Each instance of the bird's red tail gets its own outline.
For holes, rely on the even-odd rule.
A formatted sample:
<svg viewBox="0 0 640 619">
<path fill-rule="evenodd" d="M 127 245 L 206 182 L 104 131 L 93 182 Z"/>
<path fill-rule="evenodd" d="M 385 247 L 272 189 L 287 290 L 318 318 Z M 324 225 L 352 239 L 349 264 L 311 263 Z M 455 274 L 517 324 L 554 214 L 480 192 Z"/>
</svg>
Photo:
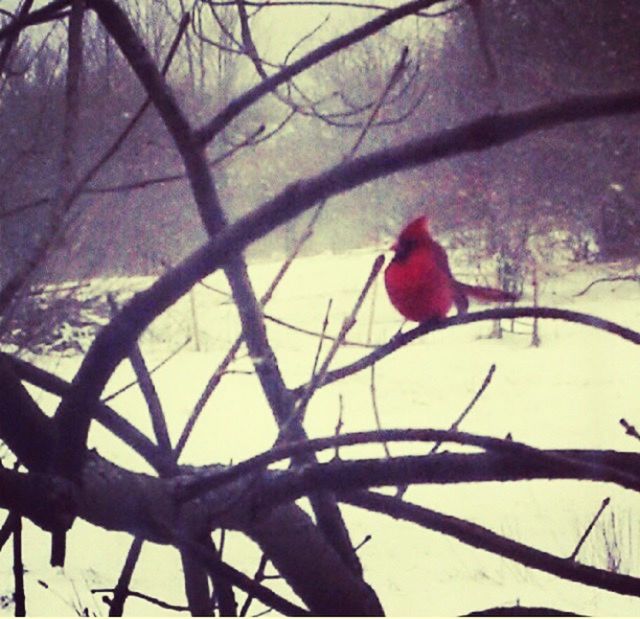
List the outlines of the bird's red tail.
<svg viewBox="0 0 640 619">
<path fill-rule="evenodd" d="M 467 285 L 460 282 L 455 283 L 461 288 L 462 292 L 468 296 L 480 301 L 491 302 L 504 302 L 515 301 L 519 298 L 518 295 L 502 290 L 488 287 Z"/>
</svg>

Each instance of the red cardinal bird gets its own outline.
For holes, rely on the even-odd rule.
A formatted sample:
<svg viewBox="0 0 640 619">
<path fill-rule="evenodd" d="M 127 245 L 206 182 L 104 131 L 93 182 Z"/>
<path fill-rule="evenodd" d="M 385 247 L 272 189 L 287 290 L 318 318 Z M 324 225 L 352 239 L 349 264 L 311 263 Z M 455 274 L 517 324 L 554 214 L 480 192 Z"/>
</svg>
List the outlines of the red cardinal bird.
<svg viewBox="0 0 640 619">
<path fill-rule="evenodd" d="M 443 247 L 430 236 L 427 217 L 421 216 L 407 225 L 401 233 L 392 248 L 395 252 L 395 256 L 385 270 L 385 283 L 390 301 L 394 306 L 406 319 L 419 322 L 434 319 L 444 319 L 454 303 L 460 313 L 466 312 L 468 305 L 468 296 L 481 301 L 504 302 L 517 300 L 517 296 L 508 292 L 492 288 L 467 285 L 456 280 L 451 272 L 446 252 Z"/>
</svg>

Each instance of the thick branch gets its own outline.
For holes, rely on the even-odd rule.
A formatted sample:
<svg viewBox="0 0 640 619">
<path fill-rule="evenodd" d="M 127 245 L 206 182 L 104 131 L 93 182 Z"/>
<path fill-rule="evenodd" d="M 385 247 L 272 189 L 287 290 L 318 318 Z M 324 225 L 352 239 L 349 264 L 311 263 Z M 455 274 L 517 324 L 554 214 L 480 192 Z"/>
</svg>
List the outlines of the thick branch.
<svg viewBox="0 0 640 619">
<path fill-rule="evenodd" d="M 43 471 L 47 469 L 51 462 L 55 435 L 51 421 L 40 409 L 15 373 L 8 360 L 4 355 L 0 355 L 0 440 L 6 443 L 20 461 L 30 470 Z"/>
<path fill-rule="evenodd" d="M 7 469 L 0 465 L 0 508 L 6 509 L 18 515 L 26 517 L 45 530 L 51 530 L 60 526 L 64 528 L 69 526 L 72 503 L 72 496 L 63 485 L 58 483 L 50 477 L 39 473 L 23 473 Z"/>
<path fill-rule="evenodd" d="M 365 479 L 370 486 L 394 485 L 402 481 L 421 483 L 455 483 L 474 481 L 505 481 L 521 479 L 540 478 L 547 474 L 552 478 L 590 479 L 617 483 L 623 487 L 640 491 L 640 476 L 632 472 L 632 462 L 640 462 L 640 455 L 611 452 L 557 451 L 538 449 L 516 441 L 443 430 L 423 429 L 393 429 L 379 431 L 359 432 L 286 444 L 272 449 L 231 467 L 197 475 L 191 478 L 178 481 L 178 497 L 184 501 L 248 476 L 263 473 L 269 464 L 307 453 L 351 445 L 376 443 L 381 441 L 424 442 L 446 442 L 485 449 L 487 454 L 462 454 L 435 454 L 378 460 L 338 461 L 315 466 L 309 465 L 294 475 L 289 472 L 278 473 L 270 493 L 270 500 L 278 504 L 281 500 L 298 498 L 316 483 L 330 488 L 334 482 L 343 486 L 355 483 L 359 488 Z"/>
</svg>

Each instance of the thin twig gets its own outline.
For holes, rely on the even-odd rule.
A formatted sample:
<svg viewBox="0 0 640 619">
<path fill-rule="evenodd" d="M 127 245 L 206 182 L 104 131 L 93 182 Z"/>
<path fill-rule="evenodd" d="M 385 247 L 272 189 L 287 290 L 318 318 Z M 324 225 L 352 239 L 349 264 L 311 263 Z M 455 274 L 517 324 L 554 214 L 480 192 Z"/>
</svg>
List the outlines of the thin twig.
<svg viewBox="0 0 640 619">
<path fill-rule="evenodd" d="M 116 585 L 114 589 L 102 589 L 91 592 L 100 592 L 113 591 L 112 599 L 109 602 L 109 616 L 122 616 L 126 599 L 130 595 L 135 594 L 129 589 L 134 570 L 139 559 L 144 541 L 142 537 L 135 537 L 129 549 L 121 572 Z"/>
<path fill-rule="evenodd" d="M 128 589 L 126 593 L 127 596 L 139 598 L 166 610 L 171 610 L 181 612 L 189 611 L 188 607 L 169 603 L 144 593 Z M 105 588 L 96 588 L 91 589 L 91 593 L 109 593 L 114 592 L 114 598 L 115 596 L 115 589 Z M 112 604 L 106 596 L 102 600 Z M 112 616 L 122 616 L 120 615 L 109 615 Z"/>
<path fill-rule="evenodd" d="M 254 581 L 258 582 L 262 582 L 265 578 L 265 573 L 269 560 L 266 554 L 264 552 L 261 556 L 258 567 L 254 575 Z M 255 599 L 252 593 L 248 593 L 244 603 L 240 611 L 239 616 L 243 617 L 246 616 L 253 601 Z"/>
<path fill-rule="evenodd" d="M 344 400 L 342 392 L 341 394 L 340 392 L 338 400 L 339 406 L 338 415 L 338 419 L 334 431 L 334 436 L 338 436 L 341 434 L 343 426 Z M 336 445 L 335 450 L 334 458 L 339 460 L 340 456 L 339 445 Z"/>
<path fill-rule="evenodd" d="M 26 603 L 24 581 L 24 567 L 22 555 L 22 518 L 16 517 L 13 528 L 13 563 L 14 585 L 14 615 L 22 617 L 26 616 Z"/>
<path fill-rule="evenodd" d="M 318 342 L 311 373 L 312 378 L 316 373 L 324 341 L 325 341 L 326 333 L 328 327 L 330 314 L 333 301 L 332 297 L 328 301 L 326 310 Z"/>
<path fill-rule="evenodd" d="M 573 551 L 568 558 L 573 561 L 575 561 L 578 554 L 584 543 L 593 529 L 597 521 L 600 517 L 610 502 L 610 498 L 606 497 L 602 502 L 597 512 L 581 537 Z"/>
<path fill-rule="evenodd" d="M 11 536 L 15 525 L 15 519 L 19 517 L 18 515 L 13 512 L 10 512 L 5 519 L 5 520 L 0 528 L 0 552 L 4 546 Z M 1 464 L 0 468 L 2 468 Z"/>
<path fill-rule="evenodd" d="M 186 422 L 175 446 L 174 451 L 174 457 L 178 460 L 198 419 L 211 395 L 216 388 L 227 371 L 228 366 L 232 363 L 242 343 L 242 337 L 238 337 L 232 345 L 219 365 L 209 379 L 194 408 Z"/>
<path fill-rule="evenodd" d="M 382 430 L 381 417 L 378 404 L 375 377 L 375 365 L 372 365 L 370 372 L 370 393 L 375 422 L 377 430 Z M 371 343 L 373 332 L 373 327 L 377 294 L 378 279 L 376 279 L 372 289 L 371 302 L 371 310 L 369 314 L 369 319 L 367 331 L 367 344 Z M 392 456 L 388 444 L 383 441 L 382 444 L 386 457 L 391 458 Z"/>
<path fill-rule="evenodd" d="M 449 426 L 449 431 L 453 432 L 457 431 L 460 425 L 465 418 L 471 411 L 477 402 L 489 385 L 496 369 L 496 365 L 492 364 L 487 373 L 480 387 L 470 402 L 455 421 Z M 442 441 L 437 441 L 429 452 L 432 454 L 436 453 L 442 444 Z"/>
<path fill-rule="evenodd" d="M 352 152 L 355 153 L 359 148 L 374 122 L 388 95 L 406 68 L 407 59 L 409 48 L 405 46 L 402 51 L 399 59 L 393 69 L 385 87 L 378 99 L 361 131 L 352 147 Z"/>
<path fill-rule="evenodd" d="M 129 359 L 137 380 L 141 392 L 145 400 L 150 416 L 158 447 L 163 454 L 170 455 L 172 450 L 164 412 L 149 370 L 137 342 L 131 348 L 129 355 Z M 118 308 L 116 301 L 112 295 L 108 294 L 107 299 L 113 315 L 117 314 Z"/>
<path fill-rule="evenodd" d="M 132 348 L 129 357 L 132 366 L 136 375 L 140 389 L 145 399 L 151 419 L 154 432 L 158 446 L 164 453 L 171 453 L 172 449 L 165 416 L 163 409 L 149 370 L 145 362 L 139 346 L 136 343 Z"/>
<path fill-rule="evenodd" d="M 265 320 L 286 328 L 295 332 L 319 338 L 322 333 L 298 326 L 266 313 L 264 315 Z M 356 347 L 370 349 L 375 349 L 381 344 L 356 342 L 346 339 L 342 343 L 343 346 L 349 347 Z M 325 333 L 324 339 L 336 341 L 336 337 Z"/>
<path fill-rule="evenodd" d="M 626 434 L 640 440 L 640 434 L 636 428 L 625 419 L 623 418 L 618 422 L 625 428 Z"/>
<path fill-rule="evenodd" d="M 300 397 L 291 418 L 284 423 L 280 430 L 281 435 L 285 433 L 290 423 L 302 421 L 308 404 L 316 390 L 322 386 L 324 379 L 329 367 L 347 334 L 354 325 L 356 321 L 356 317 L 369 290 L 381 269 L 384 263 L 384 255 L 380 254 L 374 261 L 370 273 L 358 297 L 350 314 L 346 317 L 336 338 L 333 342 L 318 372 L 314 374 L 305 391 Z"/>
<path fill-rule="evenodd" d="M 603 283 L 626 281 L 640 282 L 640 275 L 636 275 L 622 276 L 616 276 L 599 278 L 593 281 L 581 291 L 572 295 L 575 297 L 579 297 L 584 295 L 593 287 L 598 284 Z"/>
<path fill-rule="evenodd" d="M 486 389 L 490 383 L 496 368 L 495 364 L 492 364 L 481 386 L 474 396 L 471 401 L 455 421 L 454 421 L 449 428 L 449 432 L 453 432 L 457 431 L 460 424 L 473 408 L 478 400 Z M 397 487 L 396 497 L 402 499 L 408 487 L 405 483 Z M 444 440 L 437 440 L 429 452 L 431 454 L 435 454 L 441 446 Z M 372 370 L 376 365 L 371 366 Z"/>
<path fill-rule="evenodd" d="M 377 399 L 375 376 L 375 365 L 372 365 L 370 369 L 370 391 L 372 406 L 377 431 L 378 430 L 383 430 Z M 387 443 L 383 441 L 382 444 L 386 457 L 391 459 L 392 455 Z"/>
<path fill-rule="evenodd" d="M 185 425 L 176 444 L 174 452 L 177 461 L 180 456 L 198 419 L 210 397 L 217 387 L 228 368 L 235 358 L 243 342 L 243 335 L 240 334 L 229 349 L 224 358 L 209 379 Z M 322 207 L 318 207 L 313 213 L 305 229 L 301 234 L 268 287 L 259 300 L 262 309 L 267 305 L 295 259 L 308 239 L 312 236 L 315 225 L 322 211 Z M 205 288 L 211 288 L 204 282 L 200 282 Z"/>
<path fill-rule="evenodd" d="M 170 361 L 192 341 L 192 337 L 188 336 L 182 344 L 149 370 L 149 374 L 153 375 L 156 371 L 160 369 Z M 138 384 L 138 380 L 134 380 L 101 399 L 102 404 L 105 404 Z"/>
<path fill-rule="evenodd" d="M 355 546 L 354 550 L 357 552 L 369 542 L 373 539 L 371 534 L 367 534 L 359 544 Z"/>
</svg>

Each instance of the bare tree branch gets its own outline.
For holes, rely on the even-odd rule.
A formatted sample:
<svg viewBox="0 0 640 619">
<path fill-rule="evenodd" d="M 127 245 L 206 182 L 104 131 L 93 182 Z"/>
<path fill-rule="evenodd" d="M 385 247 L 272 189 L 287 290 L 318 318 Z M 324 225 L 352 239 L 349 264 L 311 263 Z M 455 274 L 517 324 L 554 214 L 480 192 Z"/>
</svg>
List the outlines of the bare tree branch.
<svg viewBox="0 0 640 619">
<path fill-rule="evenodd" d="M 54 0 L 47 5 L 39 9 L 33 11 L 20 19 L 15 20 L 0 29 L 0 40 L 6 39 L 15 35 L 22 30 L 30 26 L 57 20 L 70 14 L 62 10 L 72 4 L 72 0 Z"/>
<path fill-rule="evenodd" d="M 114 590 L 107 590 L 113 592 L 113 596 L 109 602 L 109 616 L 122 616 L 126 599 L 129 595 L 133 595 L 129 589 L 132 577 L 141 552 L 144 541 L 141 537 L 135 537 L 128 552 L 121 572 Z"/>
<path fill-rule="evenodd" d="M 393 23 L 437 3 L 438 0 L 414 0 L 387 12 L 365 24 L 319 47 L 292 64 L 266 79 L 231 102 L 209 122 L 203 127 L 196 131 L 195 138 L 199 143 L 208 143 L 225 127 L 242 112 L 266 94 L 273 91 L 280 85 L 287 82 L 295 76 L 328 57 L 345 48 L 372 35 Z"/>
<path fill-rule="evenodd" d="M 125 591 L 127 597 L 135 597 L 141 599 L 166 610 L 171 610 L 180 612 L 189 611 L 188 607 L 169 603 L 144 593 L 129 589 Z M 103 595 L 103 600 L 106 601 L 113 609 L 116 593 L 116 589 L 102 588 L 95 588 L 90 590 L 93 594 L 98 593 L 109 593 L 113 592 L 114 595 L 112 600 Z M 110 609 L 110 616 L 122 616 L 122 611 L 112 614 Z"/>
<path fill-rule="evenodd" d="M 183 343 L 174 350 L 168 355 L 149 370 L 149 374 L 152 375 L 170 361 L 186 347 L 192 340 L 190 336 L 185 339 Z M 130 382 L 112 392 L 101 400 L 102 404 L 106 404 L 131 388 L 138 384 L 138 380 L 134 380 Z"/>
<path fill-rule="evenodd" d="M 496 365 L 492 363 L 480 387 L 474 395 L 472 399 L 455 421 L 449 426 L 449 431 L 457 431 L 460 425 L 473 408 L 490 384 L 496 369 Z M 441 445 L 442 444 L 439 440 L 433 446 L 430 453 L 436 453 Z"/>
<path fill-rule="evenodd" d="M 621 276 L 605 277 L 596 279 L 579 292 L 574 294 L 573 296 L 577 297 L 585 295 L 591 288 L 598 284 L 603 283 L 613 282 L 626 281 L 640 282 L 640 275 L 635 274 L 633 275 L 625 276 Z"/>
<path fill-rule="evenodd" d="M 565 579 L 625 595 L 640 596 L 640 579 L 577 563 L 570 559 L 561 558 L 539 550 L 497 534 L 490 530 L 473 523 L 391 497 L 371 492 L 359 492 L 340 495 L 340 500 L 365 509 L 382 513 L 452 536 L 464 543 L 513 560 L 527 567 L 544 571 Z"/>
<path fill-rule="evenodd" d="M 150 414 L 155 436 L 159 449 L 168 456 L 170 456 L 172 449 L 165 416 L 163 409 L 149 370 L 145 362 L 140 349 L 136 344 L 129 355 L 130 360 L 146 402 Z"/>
<path fill-rule="evenodd" d="M 264 316 L 266 320 L 295 332 L 311 336 L 319 339 L 322 335 L 321 332 L 310 330 L 281 319 L 269 314 L 265 313 Z M 358 342 L 345 339 L 343 342 L 343 346 L 348 347 L 355 347 L 369 349 L 373 349 L 377 347 L 377 344 Z M 325 333 L 324 338 L 327 340 L 335 340 L 337 337 Z"/>
<path fill-rule="evenodd" d="M 0 50 L 0 78 L 6 69 L 10 54 L 16 42 L 17 42 L 20 31 L 16 30 L 13 35 L 7 36 Z M 14 18 L 15 21 L 23 21 L 28 14 L 33 4 L 33 0 L 24 0 L 18 12 Z"/>
<path fill-rule="evenodd" d="M 619 422 L 625 430 L 626 434 L 636 439 L 640 440 L 640 432 L 636 429 L 634 425 L 630 424 L 626 419 L 622 418 Z"/>
<path fill-rule="evenodd" d="M 14 528 L 16 519 L 20 517 L 14 512 L 9 512 L 0 528 L 0 552 L 4 546 L 11 536 Z M 0 469 L 2 466 L 0 463 Z"/>
<path fill-rule="evenodd" d="M 329 366 L 333 360 L 346 336 L 355 323 L 356 317 L 368 292 L 380 271 L 384 263 L 384 255 L 379 255 L 375 260 L 365 284 L 358 297 L 350 314 L 345 319 L 336 339 L 333 342 L 319 370 L 313 374 L 312 378 L 304 392 L 300 394 L 292 419 L 287 421 L 280 430 L 282 432 L 286 431 L 287 426 L 296 418 L 303 420 L 307 406 L 316 390 L 320 388 L 323 384 L 328 371 Z"/>
<path fill-rule="evenodd" d="M 22 536 L 22 519 L 18 516 L 15 520 L 13 530 L 13 563 L 14 585 L 14 601 L 15 607 L 14 611 L 16 617 L 22 617 L 26 616 L 26 603 L 24 577 L 24 572 Z"/>
<path fill-rule="evenodd" d="M 417 338 L 432 332 L 449 328 L 453 326 L 473 323 L 487 320 L 520 318 L 524 317 L 562 320 L 567 322 L 586 325 L 612 334 L 620 337 L 635 344 L 640 344 L 640 333 L 613 322 L 588 314 L 556 308 L 534 307 L 512 307 L 487 310 L 454 316 L 440 321 L 434 321 L 423 323 L 409 331 L 397 335 L 388 342 L 367 355 L 352 363 L 341 368 L 328 372 L 325 378 L 324 385 L 330 384 L 358 372 L 383 359 L 393 352 Z M 302 385 L 292 391 L 297 394 L 306 389 L 306 385 Z"/>
<path fill-rule="evenodd" d="M 575 560 L 578 554 L 584 543 L 590 534 L 597 521 L 600 517 L 610 502 L 610 498 L 606 497 L 602 502 L 598 510 L 585 530 L 577 544 L 569 557 L 570 560 Z"/>
</svg>

